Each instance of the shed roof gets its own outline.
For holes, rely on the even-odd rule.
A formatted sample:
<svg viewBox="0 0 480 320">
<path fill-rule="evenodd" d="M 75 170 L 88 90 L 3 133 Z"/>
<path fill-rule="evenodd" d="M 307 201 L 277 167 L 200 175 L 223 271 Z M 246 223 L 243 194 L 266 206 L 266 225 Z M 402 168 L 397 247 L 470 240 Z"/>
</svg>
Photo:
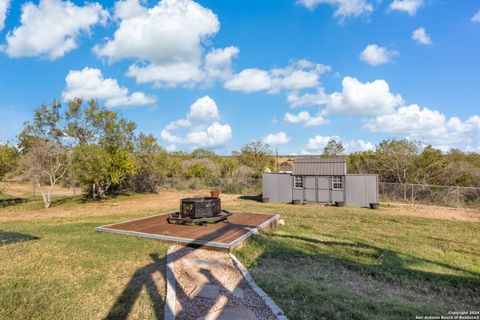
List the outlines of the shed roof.
<svg viewBox="0 0 480 320">
<path fill-rule="evenodd" d="M 314 157 L 310 158 L 303 158 L 295 159 L 293 167 L 293 175 L 346 175 L 346 164 L 345 159 L 339 158 L 327 158 Z"/>
</svg>

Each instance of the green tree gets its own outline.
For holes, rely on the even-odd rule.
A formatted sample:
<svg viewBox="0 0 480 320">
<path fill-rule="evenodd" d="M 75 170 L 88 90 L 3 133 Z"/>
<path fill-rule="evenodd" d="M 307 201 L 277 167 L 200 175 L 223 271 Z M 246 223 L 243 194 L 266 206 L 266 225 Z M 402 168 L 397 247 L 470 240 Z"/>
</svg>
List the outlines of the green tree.
<svg viewBox="0 0 480 320">
<path fill-rule="evenodd" d="M 136 166 L 133 157 L 126 151 L 118 148 L 114 151 L 103 146 L 82 144 L 73 149 L 70 166 L 73 173 L 85 190 L 91 194 L 94 199 L 103 199 L 107 197 L 107 194 L 112 187 L 118 186 L 127 178 L 136 172 Z"/>
<path fill-rule="evenodd" d="M 342 145 L 341 141 L 337 141 L 337 140 L 333 138 L 328 141 L 328 142 L 326 146 L 324 147 L 322 155 L 326 157 L 337 157 L 343 155 L 345 150 L 343 145 Z"/>
<path fill-rule="evenodd" d="M 0 181 L 4 179 L 7 174 L 14 170 L 17 166 L 18 161 L 19 159 L 19 155 L 18 151 L 15 147 L 11 146 L 8 144 L 1 144 L 0 147 Z"/>
<path fill-rule="evenodd" d="M 272 159 L 270 147 L 268 144 L 263 143 L 259 141 L 252 141 L 241 148 L 239 155 L 240 162 L 245 165 L 251 167 L 254 171 L 254 177 L 260 177 L 262 173 L 268 166 Z"/>
<path fill-rule="evenodd" d="M 404 139 L 400 140 L 392 139 L 394 140 L 383 140 L 377 145 L 375 154 L 376 160 L 376 172 L 380 175 L 381 181 L 402 183 L 413 182 L 414 172 L 416 170 L 415 161 L 420 149 L 419 144 L 416 142 Z"/>
</svg>

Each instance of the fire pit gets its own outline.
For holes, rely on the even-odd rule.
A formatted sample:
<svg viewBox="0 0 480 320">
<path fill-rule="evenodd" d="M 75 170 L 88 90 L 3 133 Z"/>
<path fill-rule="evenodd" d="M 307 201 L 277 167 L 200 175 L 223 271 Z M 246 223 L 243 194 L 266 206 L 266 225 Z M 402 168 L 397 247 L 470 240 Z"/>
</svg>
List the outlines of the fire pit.
<svg viewBox="0 0 480 320">
<path fill-rule="evenodd" d="M 219 198 L 207 197 L 203 197 L 201 198 L 186 198 L 181 200 L 180 211 L 169 215 L 168 220 L 169 223 L 186 224 L 202 224 L 219 222 L 224 220 L 231 216 L 230 212 L 221 209 L 221 202 Z"/>
</svg>

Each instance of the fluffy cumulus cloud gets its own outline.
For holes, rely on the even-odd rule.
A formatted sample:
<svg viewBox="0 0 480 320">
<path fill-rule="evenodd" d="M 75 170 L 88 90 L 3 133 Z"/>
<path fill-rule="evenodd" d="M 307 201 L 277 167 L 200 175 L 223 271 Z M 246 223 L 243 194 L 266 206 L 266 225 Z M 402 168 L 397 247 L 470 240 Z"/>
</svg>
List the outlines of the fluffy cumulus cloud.
<svg viewBox="0 0 480 320">
<path fill-rule="evenodd" d="M 418 28 L 412 32 L 412 39 L 421 44 L 426 45 L 430 45 L 432 42 L 430 37 L 427 33 L 425 29 L 426 28 Z"/>
<path fill-rule="evenodd" d="M 0 31 L 2 31 L 5 25 L 5 21 L 7 14 L 7 12 L 9 8 L 10 0 L 0 0 Z"/>
<path fill-rule="evenodd" d="M 226 81 L 224 85 L 226 89 L 233 91 L 240 91 L 245 93 L 249 93 L 261 91 L 267 91 L 270 93 L 280 93 L 282 90 L 292 92 L 308 88 L 313 88 L 319 85 L 320 81 L 320 76 L 326 72 L 330 71 L 330 67 L 322 64 L 316 64 L 304 59 L 290 63 L 286 68 L 275 68 L 268 71 L 254 68 L 246 69 L 237 74 L 233 75 L 230 79 Z"/>
<path fill-rule="evenodd" d="M 422 142 L 432 144 L 442 149 L 447 150 L 453 146 L 468 145 L 471 143 L 475 143 L 474 138 L 478 133 L 480 129 L 480 117 L 476 115 L 468 118 L 467 120 L 463 121 L 456 117 L 447 118 L 444 114 L 438 111 L 427 108 L 422 108 L 415 104 L 398 108 L 394 113 L 384 115 L 380 115 L 364 123 L 363 127 L 367 130 L 375 132 L 380 132 L 396 134 L 406 134 L 408 138 L 418 140 Z"/>
<path fill-rule="evenodd" d="M 124 0 L 117 2 L 115 9 L 115 17 L 118 22 L 118 27 L 112 38 L 94 48 L 94 52 L 100 57 L 104 57 L 112 62 L 121 59 L 132 58 L 137 60 L 128 70 L 127 75 L 135 78 L 138 83 L 152 82 L 159 86 L 174 86 L 181 84 L 198 82 L 202 77 L 201 67 L 205 40 L 219 31 L 220 25 L 218 18 L 212 11 L 191 0 L 163 0 L 150 9 L 141 5 L 138 0 Z M 217 60 L 234 54 L 234 49 L 230 48 Z"/>
<path fill-rule="evenodd" d="M 41 0 L 37 5 L 31 2 L 26 3 L 22 7 L 21 20 L 21 25 L 17 27 L 10 33 L 6 36 L 6 53 L 11 57 L 24 57 L 39 56 L 53 60 L 63 56 L 78 46 L 78 38 L 83 33 L 89 33 L 94 25 L 105 22 L 109 14 L 97 3 L 89 3 L 82 6 L 78 6 L 69 1 L 53 0 Z"/>
<path fill-rule="evenodd" d="M 331 139 L 334 139 L 341 142 L 345 149 L 345 153 L 349 154 L 350 153 L 361 151 L 374 150 L 375 146 L 371 142 L 367 142 L 363 140 L 343 140 L 338 136 L 325 136 L 317 135 L 312 138 L 309 138 L 307 143 L 305 147 L 302 151 L 303 154 L 322 154 L 324 148 Z"/>
<path fill-rule="evenodd" d="M 336 92 L 330 95 L 330 100 L 327 105 L 326 110 L 327 113 L 341 113 L 367 115 L 384 114 L 393 112 L 394 108 L 403 104 L 403 98 L 398 94 L 391 93 L 388 83 L 384 80 L 376 80 L 372 82 L 363 83 L 355 78 L 349 77 L 345 77 L 342 81 L 343 92 Z"/>
<path fill-rule="evenodd" d="M 269 145 L 273 146 L 277 145 L 286 144 L 292 140 L 287 135 L 285 132 L 277 132 L 279 133 L 275 133 L 269 134 L 263 138 L 263 142 Z"/>
<path fill-rule="evenodd" d="M 328 124 L 329 120 L 325 119 L 321 114 L 317 114 L 316 116 L 312 116 L 308 111 L 302 111 L 297 114 L 288 113 L 288 112 L 285 114 L 284 119 L 285 122 L 291 124 L 301 124 L 305 127 L 319 126 L 321 125 Z"/>
<path fill-rule="evenodd" d="M 108 78 L 104 78 L 101 70 L 87 67 L 82 70 L 71 70 L 66 77 L 66 87 L 63 93 L 63 97 L 66 99 L 78 98 L 89 99 L 99 99 L 105 101 L 105 106 L 112 107 L 151 105 L 155 103 L 155 98 L 148 96 L 141 92 L 134 92 L 130 95 L 128 89 L 119 85 L 116 79 Z"/>
<path fill-rule="evenodd" d="M 398 94 L 392 93 L 388 84 L 385 80 L 381 79 L 371 82 L 361 83 L 358 79 L 346 76 L 342 81 L 342 91 L 330 94 L 326 94 L 323 89 L 318 89 L 317 93 L 311 94 L 307 93 L 302 95 L 292 94 L 286 98 L 290 103 L 291 107 L 295 107 L 319 105 L 326 105 L 320 114 L 324 116 L 328 114 L 339 113 L 363 115 L 374 115 L 392 113 L 396 107 L 403 104 L 403 98 Z"/>
<path fill-rule="evenodd" d="M 293 92 L 287 95 L 287 100 L 290 105 L 290 107 L 294 108 L 303 106 L 322 105 L 327 104 L 330 100 L 330 95 L 326 94 L 324 88 L 318 88 L 316 93 L 305 93 L 300 95 L 298 92 Z"/>
<path fill-rule="evenodd" d="M 232 77 L 233 74 L 232 69 L 232 59 L 239 55 L 239 48 L 234 46 L 230 46 L 225 48 L 220 48 L 211 50 L 205 57 L 204 66 L 205 71 L 207 80 L 226 80 Z"/>
<path fill-rule="evenodd" d="M 240 91 L 245 93 L 249 93 L 267 90 L 271 89 L 272 83 L 270 76 L 268 72 L 264 70 L 253 68 L 249 68 L 251 69 L 246 69 L 235 75 L 224 84 L 225 88 L 232 91 Z"/>
<path fill-rule="evenodd" d="M 297 3 L 301 4 L 310 10 L 314 10 L 319 4 L 327 4 L 336 8 L 333 16 L 338 17 L 342 20 L 349 17 L 356 17 L 369 14 L 373 11 L 373 6 L 369 1 L 363 0 L 297 0 Z"/>
<path fill-rule="evenodd" d="M 199 99 L 191 105 L 186 117 L 172 122 L 165 127 L 161 133 L 161 138 L 170 144 L 174 148 L 176 144 L 188 145 L 194 147 L 208 147 L 213 148 L 223 146 L 224 143 L 231 139 L 232 135 L 232 130 L 229 124 L 221 124 L 219 121 L 220 115 L 215 101 L 209 97 L 206 96 Z M 173 132 L 181 130 L 185 131 L 184 134 Z"/>
<path fill-rule="evenodd" d="M 424 0 L 395 0 L 389 5 L 390 10 L 395 10 L 405 12 L 412 16 L 414 16 L 419 8 L 424 5 L 423 4 Z"/>
<path fill-rule="evenodd" d="M 470 20 L 473 22 L 480 22 L 480 10 L 475 13 L 477 14 L 474 14 Z"/>
<path fill-rule="evenodd" d="M 360 53 L 360 60 L 373 66 L 376 66 L 390 62 L 392 58 L 393 58 L 399 55 L 398 51 L 388 49 L 380 46 L 376 44 L 370 44 Z"/>
</svg>

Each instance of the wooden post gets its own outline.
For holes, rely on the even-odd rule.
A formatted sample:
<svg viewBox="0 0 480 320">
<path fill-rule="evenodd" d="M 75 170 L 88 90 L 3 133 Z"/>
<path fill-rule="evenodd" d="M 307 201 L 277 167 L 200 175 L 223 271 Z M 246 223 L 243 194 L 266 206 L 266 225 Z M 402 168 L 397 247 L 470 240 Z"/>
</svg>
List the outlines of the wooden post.
<svg viewBox="0 0 480 320">
<path fill-rule="evenodd" d="M 457 191 L 457 208 L 460 208 L 460 191 L 459 186 L 456 187 Z"/>
<path fill-rule="evenodd" d="M 407 203 L 407 187 L 405 182 L 404 185 L 404 202 Z"/>
<path fill-rule="evenodd" d="M 414 204 L 414 184 L 411 184 L 411 202 L 413 206 Z"/>
</svg>

